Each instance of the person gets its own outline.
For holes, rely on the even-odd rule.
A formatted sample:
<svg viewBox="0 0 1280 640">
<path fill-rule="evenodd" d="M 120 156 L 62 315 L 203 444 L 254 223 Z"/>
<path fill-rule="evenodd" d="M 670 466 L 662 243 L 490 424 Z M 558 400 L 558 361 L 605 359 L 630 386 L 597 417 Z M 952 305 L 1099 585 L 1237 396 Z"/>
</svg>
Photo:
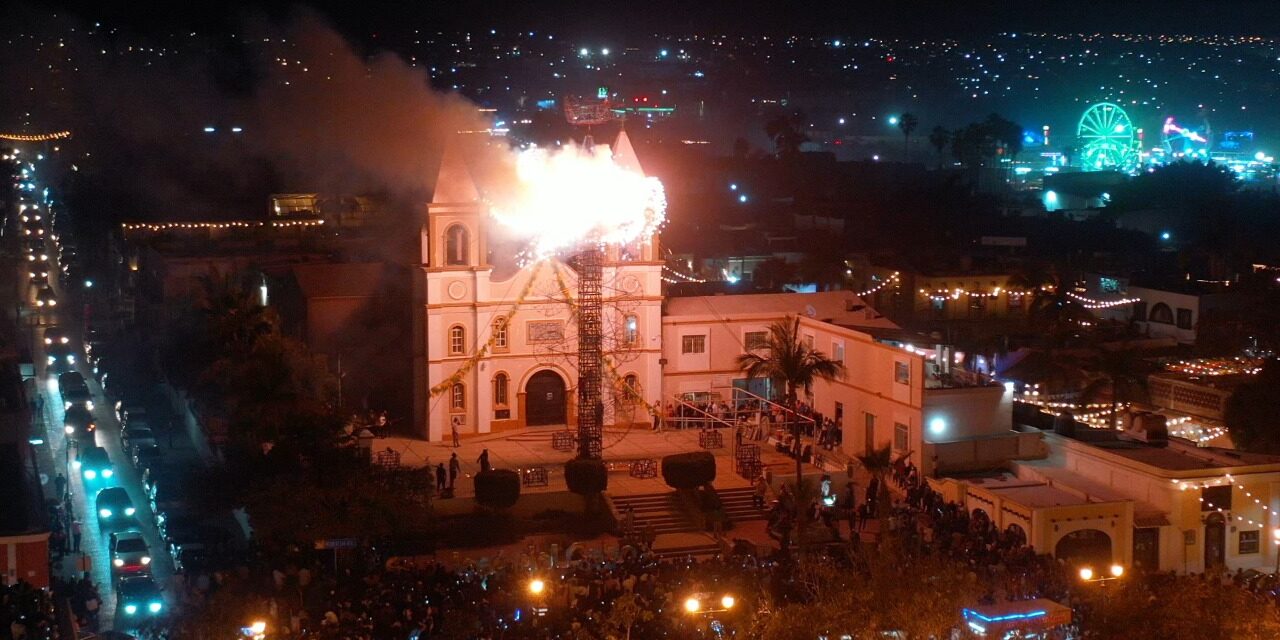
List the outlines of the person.
<svg viewBox="0 0 1280 640">
<path fill-rule="evenodd" d="M 486 447 L 479 456 L 477 462 L 479 463 L 481 472 L 486 472 L 492 469 L 489 459 L 489 453 Z"/>
<path fill-rule="evenodd" d="M 456 452 L 451 455 L 449 462 L 449 477 L 448 484 L 449 488 L 453 488 L 455 485 L 456 479 L 460 473 L 461 469 L 460 462 L 456 453 Z"/>
<path fill-rule="evenodd" d="M 447 473 L 443 463 L 438 463 L 436 470 L 436 478 L 437 490 L 442 493 L 446 488 L 447 484 Z"/>
<path fill-rule="evenodd" d="M 623 532 L 624 536 L 629 537 L 634 534 L 635 520 L 635 515 L 634 506 L 628 505 L 624 513 L 623 522 Z"/>
<path fill-rule="evenodd" d="M 77 518 L 71 522 L 72 544 L 72 551 L 76 553 L 80 552 L 82 536 L 81 523 Z"/>
<path fill-rule="evenodd" d="M 60 500 L 66 495 L 67 481 L 66 477 L 60 472 L 56 476 L 54 481 L 57 498 Z"/>
<path fill-rule="evenodd" d="M 754 483 L 753 498 L 753 504 L 756 509 L 763 509 L 764 507 L 769 487 L 768 483 L 763 474 L 761 474 L 756 479 Z"/>
<path fill-rule="evenodd" d="M 458 429 L 458 425 L 456 423 L 451 425 L 452 445 L 455 449 L 456 448 L 460 447 L 460 434 Z"/>
</svg>

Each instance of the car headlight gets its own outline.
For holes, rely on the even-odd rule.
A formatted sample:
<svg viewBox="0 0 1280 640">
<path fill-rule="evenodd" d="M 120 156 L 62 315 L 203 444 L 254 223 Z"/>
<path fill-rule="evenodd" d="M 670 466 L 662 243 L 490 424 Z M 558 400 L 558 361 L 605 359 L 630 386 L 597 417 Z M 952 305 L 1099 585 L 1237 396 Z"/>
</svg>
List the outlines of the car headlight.
<svg viewBox="0 0 1280 640">
<path fill-rule="evenodd" d="M 137 606 L 133 604 L 129 604 L 124 607 L 126 614 L 132 615 L 137 613 Z"/>
<path fill-rule="evenodd" d="M 124 514 L 127 516 L 132 516 L 136 513 L 136 509 L 133 507 L 128 507 L 124 510 Z"/>
<path fill-rule="evenodd" d="M 64 431 L 67 435 L 71 435 L 75 432 L 75 428 L 71 425 L 64 425 Z"/>
<path fill-rule="evenodd" d="M 81 468 L 81 461 L 76 459 L 73 463 L 73 467 L 77 469 Z M 71 427 L 67 427 L 67 429 L 71 429 Z"/>
<path fill-rule="evenodd" d="M 141 559 L 141 564 L 144 565 L 149 565 L 151 562 L 151 557 L 147 556 L 143 556 Z"/>
<path fill-rule="evenodd" d="M 120 558 L 116 558 L 112 560 L 112 564 L 116 567 L 123 567 L 124 563 L 123 559 Z"/>
<path fill-rule="evenodd" d="M 68 344 L 69 342 L 69 337 L 63 336 L 60 341 L 63 344 Z"/>
<path fill-rule="evenodd" d="M 148 606 L 149 611 L 152 613 L 156 613 L 160 612 L 163 606 L 161 602 L 151 602 Z"/>
<path fill-rule="evenodd" d="M 112 469 L 104 469 L 102 472 L 102 476 L 105 478 L 109 478 L 113 477 L 114 473 Z"/>
<path fill-rule="evenodd" d="M 41 307 L 45 306 L 44 305 L 44 301 L 42 300 L 37 299 L 36 304 L 36 306 Z"/>
<path fill-rule="evenodd" d="M 71 364 L 75 364 L 75 358 L 74 354 L 68 354 L 66 357 L 67 362 Z"/>
<path fill-rule="evenodd" d="M 51 345 L 52 343 L 52 339 L 47 337 L 46 337 L 44 341 L 46 345 Z"/>
<path fill-rule="evenodd" d="M 90 469 L 84 471 L 84 478 L 91 480 L 96 479 L 97 475 L 97 471 Z"/>
<path fill-rule="evenodd" d="M 56 306 L 57 302 L 56 300 L 49 300 L 48 305 L 51 306 Z"/>
<path fill-rule="evenodd" d="M 88 410 L 93 410 L 94 406 L 94 403 L 90 400 L 86 400 L 85 403 L 85 408 Z"/>
<path fill-rule="evenodd" d="M 56 357 L 52 355 L 48 355 L 46 359 L 48 365 L 53 365 L 56 361 Z"/>
<path fill-rule="evenodd" d="M 110 518 L 113 514 L 110 509 L 102 508 L 104 509 L 100 509 L 98 513 L 100 517 L 105 518 Z"/>
<path fill-rule="evenodd" d="M 73 404 L 71 401 L 65 401 L 64 399 L 64 411 L 71 408 Z"/>
</svg>

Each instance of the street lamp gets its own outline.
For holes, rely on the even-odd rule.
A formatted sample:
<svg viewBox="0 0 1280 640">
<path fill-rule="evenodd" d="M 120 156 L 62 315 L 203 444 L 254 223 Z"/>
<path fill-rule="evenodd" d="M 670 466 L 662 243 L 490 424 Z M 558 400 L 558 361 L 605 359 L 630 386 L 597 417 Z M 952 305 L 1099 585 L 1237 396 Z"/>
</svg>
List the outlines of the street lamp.
<svg viewBox="0 0 1280 640">
<path fill-rule="evenodd" d="M 709 593 L 700 593 L 689 596 L 684 602 L 683 606 L 686 612 L 692 615 L 696 615 L 725 612 L 730 610 L 736 605 L 736 598 L 730 594 L 723 594 L 718 601 L 719 607 L 717 608 L 707 603 L 714 597 Z"/>
<path fill-rule="evenodd" d="M 528 591 L 535 596 L 540 595 L 544 592 L 545 586 L 545 581 L 534 577 L 528 584 Z"/>
<path fill-rule="evenodd" d="M 1108 595 L 1106 587 L 1109 582 L 1120 579 L 1125 574 L 1125 569 L 1121 564 L 1112 563 L 1109 568 L 1108 575 L 1097 575 L 1092 567 L 1084 566 L 1079 569 L 1079 576 L 1082 581 L 1086 583 L 1098 583 L 1101 591 L 1103 601 L 1102 605 L 1100 623 L 1105 629 L 1106 621 L 1106 612 L 1108 601 Z"/>
<path fill-rule="evenodd" d="M 255 640 L 262 640 L 265 636 L 266 626 L 266 622 L 262 620 L 259 620 L 252 622 L 248 629 L 252 638 Z"/>
</svg>

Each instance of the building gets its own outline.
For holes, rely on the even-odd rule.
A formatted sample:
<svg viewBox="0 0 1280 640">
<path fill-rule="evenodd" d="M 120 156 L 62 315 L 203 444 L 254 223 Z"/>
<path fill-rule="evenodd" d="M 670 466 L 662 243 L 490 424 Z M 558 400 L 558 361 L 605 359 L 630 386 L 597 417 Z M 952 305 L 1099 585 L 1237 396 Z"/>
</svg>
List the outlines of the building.
<svg viewBox="0 0 1280 640">
<path fill-rule="evenodd" d="M 32 442 L 32 413 L 19 369 L 18 358 L 9 339 L 0 339 L 4 344 L 0 349 L 0 582 L 7 585 L 23 580 L 38 588 L 48 588 L 50 584 L 49 541 L 50 535 L 40 476 L 51 477 L 48 469 L 43 474 L 37 467 L 35 446 Z M 5 326 L 11 336 L 14 327 Z"/>
<path fill-rule="evenodd" d="M 448 147 L 443 156 L 435 190 L 421 232 L 421 276 L 416 294 L 415 365 L 415 422 L 432 442 L 448 437 L 454 427 L 464 436 L 532 426 L 574 424 L 576 407 L 576 326 L 572 302 L 577 290 L 576 274 L 567 259 L 551 258 L 524 265 L 512 264 L 512 257 L 490 249 L 491 220 L 471 171 L 457 148 Z M 656 404 L 661 387 L 661 276 L 657 237 L 634 248 L 607 247 L 604 271 L 604 334 L 607 377 L 603 384 L 614 396 L 606 399 L 605 424 L 626 425 L 650 422 L 644 406 Z M 624 132 L 613 144 L 616 161 L 640 167 Z"/>
<path fill-rule="evenodd" d="M 766 340 L 769 324 L 789 317 L 798 319 L 800 336 L 824 354 L 845 364 L 845 375 L 833 381 L 820 380 L 803 393 L 803 400 L 824 416 L 834 419 L 843 431 L 842 448 L 846 458 L 888 445 L 897 456 L 906 456 L 927 473 L 985 468 L 1005 459 L 1045 455 L 1037 434 L 1015 432 L 1012 427 L 1012 390 L 990 379 L 946 366 L 947 349 L 937 346 L 929 348 L 890 344 L 875 339 L 870 332 L 892 331 L 897 327 L 849 291 L 804 294 L 758 294 L 671 298 L 663 319 L 663 398 L 710 396 L 727 400 L 741 394 L 737 390 L 764 397 L 776 392 L 767 380 L 748 381 L 735 363 L 737 356 Z"/>
<path fill-rule="evenodd" d="M 1176 339 L 1179 344 L 1195 344 L 1200 333 L 1207 328 L 1204 324 L 1216 321 L 1225 321 L 1245 304 L 1246 297 L 1230 290 L 1230 282 L 1208 283 L 1192 281 L 1174 286 L 1154 287 L 1134 286 L 1128 287 L 1128 296 L 1140 300 L 1131 305 L 1131 314 L 1129 318 L 1148 337 L 1168 337 Z"/>
<path fill-rule="evenodd" d="M 1069 563 L 1103 566 L 1113 562 L 1164 571 L 1199 572 L 1211 568 L 1268 570 L 1275 565 L 1278 546 L 1270 542 L 1271 532 L 1280 526 L 1280 458 L 1225 449 L 1196 446 L 1194 442 L 1128 430 L 1090 429 L 1078 423 L 1074 434 L 1042 433 L 1049 455 L 1035 459 L 1011 460 L 986 474 L 935 479 L 935 486 L 947 497 L 992 520 L 1001 529 L 1023 535 L 1030 545 Z"/>
</svg>

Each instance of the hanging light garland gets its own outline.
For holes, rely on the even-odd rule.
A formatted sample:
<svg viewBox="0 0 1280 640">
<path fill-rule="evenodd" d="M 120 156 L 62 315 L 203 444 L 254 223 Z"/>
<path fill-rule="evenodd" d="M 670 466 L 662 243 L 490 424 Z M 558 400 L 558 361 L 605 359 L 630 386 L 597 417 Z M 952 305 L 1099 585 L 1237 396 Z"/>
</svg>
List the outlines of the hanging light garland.
<svg viewBox="0 0 1280 640">
<path fill-rule="evenodd" d="M 1213 486 L 1230 486 L 1241 491 L 1247 498 L 1252 500 L 1255 506 L 1259 507 L 1265 512 L 1276 514 L 1277 512 L 1271 509 L 1248 490 L 1230 474 L 1225 474 L 1222 479 L 1204 480 L 1197 482 L 1189 482 L 1176 479 L 1170 480 L 1173 484 L 1177 485 L 1181 491 L 1196 488 L 1204 489 Z M 1264 527 L 1269 525 L 1244 516 L 1236 515 L 1229 515 L 1227 511 L 1202 497 L 1197 498 L 1200 503 L 1229 519 L 1233 518 L 1241 520 L 1255 526 Z"/>
<path fill-rule="evenodd" d="M 990 291 L 968 290 L 958 287 L 950 290 L 940 289 L 930 291 L 921 287 L 919 291 L 922 295 L 934 301 L 957 300 L 962 296 L 981 298 L 996 298 L 1003 294 L 1013 297 L 1019 297 L 1031 294 L 1035 291 L 1009 290 L 999 286 Z"/>
<path fill-rule="evenodd" d="M 262 228 L 269 226 L 273 228 L 306 227 L 315 227 L 324 225 L 324 219 L 269 221 L 186 222 L 146 223 L 121 223 L 121 229 L 126 232 L 136 231 L 161 232 L 176 230 L 216 230 Z"/>
<path fill-rule="evenodd" d="M 1084 307 L 1088 309 L 1105 309 L 1140 302 L 1141 298 L 1123 298 L 1116 300 L 1106 301 L 1096 300 L 1082 296 L 1073 292 L 1067 291 L 1066 295 L 1080 303 Z"/>
<path fill-rule="evenodd" d="M 478 362 L 486 356 L 496 343 L 499 336 L 496 332 L 491 332 L 490 338 L 468 359 L 446 379 L 430 388 L 429 393 L 432 398 L 452 388 L 453 385 L 458 383 L 475 367 Z M 514 317 L 515 314 L 523 304 L 537 279 L 537 277 L 546 264 L 546 260 L 541 260 L 536 263 L 529 278 L 513 303 L 508 318 Z"/>
<path fill-rule="evenodd" d="M 18 134 L 0 133 L 0 140 L 5 140 L 19 142 L 42 142 L 63 139 L 70 137 L 71 131 L 60 131 L 46 134 Z"/>
<path fill-rule="evenodd" d="M 885 280 L 863 291 L 855 293 L 859 297 L 864 297 L 875 294 L 889 286 L 897 286 L 900 281 L 900 272 L 895 271 Z"/>
<path fill-rule="evenodd" d="M 662 281 L 674 284 L 683 282 L 704 283 L 708 282 L 704 279 L 700 278 L 677 271 L 665 264 L 664 263 L 663 269 L 681 280 L 674 280 L 664 276 Z"/>
<path fill-rule="evenodd" d="M 1184 360 L 1166 365 L 1166 370 L 1189 375 L 1204 376 L 1243 375 L 1256 375 L 1261 371 L 1263 360 L 1251 358 L 1235 357 L 1231 358 L 1211 358 Z"/>
</svg>

